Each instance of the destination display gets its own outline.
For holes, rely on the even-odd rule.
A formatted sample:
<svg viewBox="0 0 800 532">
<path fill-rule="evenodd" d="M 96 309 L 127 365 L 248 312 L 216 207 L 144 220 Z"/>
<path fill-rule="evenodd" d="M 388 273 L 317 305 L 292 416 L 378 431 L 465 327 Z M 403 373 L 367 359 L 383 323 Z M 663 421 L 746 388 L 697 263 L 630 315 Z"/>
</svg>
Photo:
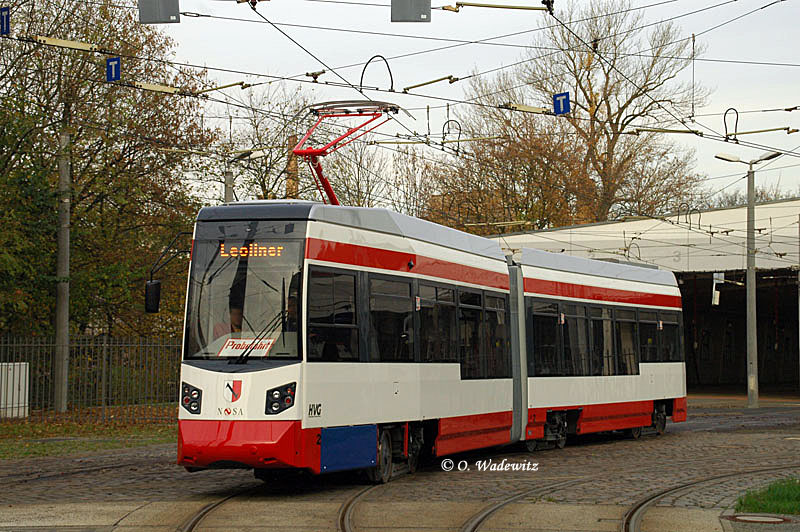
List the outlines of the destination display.
<svg viewBox="0 0 800 532">
<path fill-rule="evenodd" d="M 245 246 L 228 246 L 224 243 L 220 243 L 220 256 L 225 257 L 281 257 L 285 246 L 277 245 L 262 245 L 255 242 Z"/>
</svg>

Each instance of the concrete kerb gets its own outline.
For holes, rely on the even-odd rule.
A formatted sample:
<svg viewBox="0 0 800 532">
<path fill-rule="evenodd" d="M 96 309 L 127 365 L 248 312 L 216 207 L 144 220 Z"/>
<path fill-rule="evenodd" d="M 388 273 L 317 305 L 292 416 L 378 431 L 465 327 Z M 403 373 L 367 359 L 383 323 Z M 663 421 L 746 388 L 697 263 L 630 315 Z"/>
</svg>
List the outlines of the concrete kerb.
<svg viewBox="0 0 800 532">
<path fill-rule="evenodd" d="M 735 514 L 735 510 L 732 508 L 728 508 L 723 511 L 720 515 L 720 523 L 724 532 L 734 532 L 733 525 L 731 521 L 724 518 L 731 516 Z"/>
</svg>

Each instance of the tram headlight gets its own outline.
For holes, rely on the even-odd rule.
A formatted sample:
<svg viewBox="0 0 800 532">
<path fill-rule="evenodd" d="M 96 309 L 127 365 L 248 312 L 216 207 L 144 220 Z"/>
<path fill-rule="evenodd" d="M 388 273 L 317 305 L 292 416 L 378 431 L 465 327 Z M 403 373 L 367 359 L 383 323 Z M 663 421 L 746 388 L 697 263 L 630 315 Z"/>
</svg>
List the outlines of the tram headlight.
<svg viewBox="0 0 800 532">
<path fill-rule="evenodd" d="M 180 405 L 191 414 L 200 414 L 202 402 L 202 390 L 183 381 L 181 384 L 181 392 L 182 390 Z"/>
<path fill-rule="evenodd" d="M 296 383 L 293 382 L 267 391 L 266 396 L 265 414 L 269 415 L 279 413 L 293 406 L 294 402 L 294 398 L 296 391 Z"/>
</svg>

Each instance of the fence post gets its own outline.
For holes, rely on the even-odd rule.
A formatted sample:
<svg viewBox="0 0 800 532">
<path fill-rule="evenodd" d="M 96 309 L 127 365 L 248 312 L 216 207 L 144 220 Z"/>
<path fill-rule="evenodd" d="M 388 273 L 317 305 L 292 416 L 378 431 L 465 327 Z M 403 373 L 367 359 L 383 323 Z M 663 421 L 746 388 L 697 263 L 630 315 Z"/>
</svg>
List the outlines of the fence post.
<svg viewBox="0 0 800 532">
<path fill-rule="evenodd" d="M 108 335 L 104 333 L 103 338 L 101 369 L 101 396 L 102 418 L 104 424 L 107 420 L 107 371 Z"/>
</svg>

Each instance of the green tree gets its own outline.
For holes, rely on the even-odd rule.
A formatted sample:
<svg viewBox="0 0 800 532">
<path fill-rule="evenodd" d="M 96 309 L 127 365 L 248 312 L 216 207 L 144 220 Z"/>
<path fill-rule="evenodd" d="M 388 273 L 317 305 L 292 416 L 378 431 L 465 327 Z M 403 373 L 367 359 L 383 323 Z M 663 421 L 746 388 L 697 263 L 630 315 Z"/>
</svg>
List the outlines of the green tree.
<svg viewBox="0 0 800 532">
<path fill-rule="evenodd" d="M 4 148 L 0 153 L 0 201 L 4 207 L 0 212 L 0 278 L 0 330 L 11 332 L 46 332 L 49 328 L 49 317 L 54 313 L 53 283 L 55 279 L 55 229 L 57 221 L 54 190 L 51 186 L 50 176 L 45 169 L 29 164 L 34 157 L 33 142 L 39 129 L 34 118 L 26 113 L 24 102 L 7 93 L 0 101 L 0 143 Z"/>
<path fill-rule="evenodd" d="M 75 331 L 152 334 L 174 334 L 180 330 L 186 261 L 176 261 L 163 274 L 176 289 L 167 290 L 162 313 L 154 318 L 143 314 L 142 289 L 150 267 L 177 230 L 188 230 L 199 205 L 183 181 L 183 169 L 193 164 L 187 149 L 209 150 L 216 133 L 203 127 L 197 114 L 200 100 L 104 83 L 105 55 L 47 47 L 21 41 L 5 41 L 0 54 L 0 98 L 16 104 L 2 113 L 4 178 L 15 186 L 5 191 L 12 200 L 4 216 L 20 221 L 6 239 L 23 242 L 40 232 L 44 241 L 42 251 L 25 256 L 12 247 L 10 259 L 0 262 L 0 278 L 14 271 L 15 264 L 27 259 L 30 277 L 14 276 L 23 301 L 14 307 L 34 309 L 26 317 L 3 305 L 1 321 L 12 331 L 48 330 L 52 319 L 55 289 L 55 231 L 58 134 L 66 129 L 71 135 L 72 202 L 71 269 L 71 325 Z M 122 56 L 123 82 L 139 81 L 180 87 L 190 91 L 206 84 L 205 74 L 172 68 L 159 60 L 168 59 L 174 47 L 169 38 L 153 27 L 138 25 L 134 10 L 120 8 L 116 2 L 85 3 L 62 0 L 11 3 L 14 36 L 40 35 L 95 44 Z M 14 128 L 29 128 L 23 142 L 14 142 Z M 24 202 L 26 187 L 29 200 Z"/>
</svg>

